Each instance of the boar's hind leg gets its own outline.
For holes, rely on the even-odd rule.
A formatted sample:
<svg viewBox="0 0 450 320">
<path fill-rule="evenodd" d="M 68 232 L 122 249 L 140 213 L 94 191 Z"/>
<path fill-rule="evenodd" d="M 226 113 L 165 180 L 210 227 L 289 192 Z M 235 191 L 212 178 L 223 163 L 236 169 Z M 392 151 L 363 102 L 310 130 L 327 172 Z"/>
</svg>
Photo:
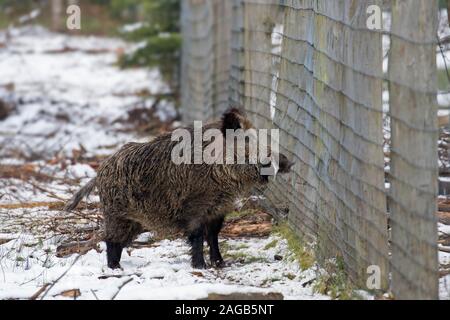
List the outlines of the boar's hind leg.
<svg viewBox="0 0 450 320">
<path fill-rule="evenodd" d="M 123 248 L 127 246 L 143 231 L 141 225 L 136 222 L 123 218 L 118 218 L 113 215 L 105 215 L 105 240 L 107 247 L 107 262 L 109 268 L 114 269 L 120 268 L 120 261 Z"/>
<path fill-rule="evenodd" d="M 208 244 L 210 248 L 210 261 L 213 266 L 220 267 L 224 267 L 224 262 L 222 257 L 220 251 L 218 240 L 218 236 L 223 225 L 224 217 L 220 217 L 209 222 L 206 226 L 206 235 Z"/>
<path fill-rule="evenodd" d="M 192 267 L 198 269 L 202 269 L 206 268 L 206 265 L 203 254 L 204 229 L 203 225 L 196 229 L 191 232 L 188 236 L 188 240 L 191 246 L 192 263 Z"/>
</svg>

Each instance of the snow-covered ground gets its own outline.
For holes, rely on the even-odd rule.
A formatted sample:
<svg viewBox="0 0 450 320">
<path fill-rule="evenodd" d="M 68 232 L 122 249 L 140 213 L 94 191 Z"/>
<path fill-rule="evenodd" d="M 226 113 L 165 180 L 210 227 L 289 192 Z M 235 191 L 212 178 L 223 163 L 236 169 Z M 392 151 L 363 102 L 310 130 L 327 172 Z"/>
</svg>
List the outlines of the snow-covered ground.
<svg viewBox="0 0 450 320">
<path fill-rule="evenodd" d="M 126 44 L 120 40 L 104 38 L 68 36 L 51 33 L 42 28 L 33 26 L 10 30 L 0 34 L 0 41 L 6 44 L 5 49 L 0 49 L 0 87 L 13 89 L 13 94 L 19 103 L 19 110 L 0 124 L 0 145 L 7 147 L 10 143 L 15 148 L 20 144 L 26 152 L 51 155 L 55 152 L 71 153 L 73 149 L 79 149 L 81 144 L 89 152 L 102 153 L 110 153 L 109 147 L 135 139 L 131 134 L 120 131 L 120 119 L 127 115 L 127 111 L 139 105 L 150 106 L 155 100 L 151 97 L 143 97 L 138 94 L 143 92 L 156 93 L 165 93 L 168 89 L 162 81 L 158 70 L 137 69 L 119 70 L 115 65 L 119 53 L 126 49 Z M 172 116 L 174 110 L 168 110 Z"/>
<path fill-rule="evenodd" d="M 209 294 L 218 294 L 262 292 L 281 293 L 285 299 L 329 299 L 313 292 L 312 286 L 317 270 L 301 270 L 284 240 L 279 237 L 221 239 L 221 245 L 230 265 L 222 269 L 192 270 L 189 261 L 189 248 L 183 240 L 147 241 L 149 234 L 143 234 L 139 240 L 146 245 L 132 248 L 123 253 L 122 270 L 114 272 L 106 267 L 106 256 L 104 243 L 82 255 L 75 253 L 61 256 L 57 248 L 62 244 L 77 238 L 82 242 L 86 234 L 78 230 L 94 230 L 102 221 L 97 208 L 86 208 L 79 212 L 69 214 L 61 211 L 62 203 L 82 184 L 95 175 L 95 171 L 87 159 L 109 154 L 126 142 L 140 140 L 123 122 L 135 107 L 150 108 L 155 100 L 151 94 L 165 93 L 168 89 L 157 70 L 137 69 L 121 70 L 115 64 L 120 53 L 130 49 L 130 45 L 118 39 L 70 36 L 52 33 L 40 27 L 32 26 L 0 32 L 0 98 L 16 106 L 10 115 L 0 123 L 0 170 L 7 170 L 0 182 L 0 299 L 71 299 L 75 296 L 79 299 L 191 299 L 207 298 Z M 175 115 L 170 103 L 163 103 L 156 115 L 163 121 Z M 99 199 L 94 195 L 89 199 L 95 203 Z M 81 152 L 83 163 L 76 160 Z"/>
<path fill-rule="evenodd" d="M 444 277 L 441 277 L 439 284 L 439 294 L 441 299 L 446 300 L 450 300 L 450 275 L 448 275 Z M 450 265 L 450 254 L 449 252 L 439 251 L 439 261 L 441 265 L 442 266 L 446 266 L 446 269 L 448 269 Z M 439 236 L 444 236 L 449 237 L 450 235 L 450 225 L 446 225 L 439 222 L 438 227 Z"/>
<path fill-rule="evenodd" d="M 78 299 L 196 299 L 207 298 L 209 294 L 254 293 L 282 293 L 285 299 L 327 299 L 326 296 L 314 294 L 309 283 L 315 276 L 315 270 L 301 271 L 288 249 L 285 240 L 274 236 L 264 239 L 246 239 L 224 240 L 222 244 L 226 243 L 228 253 L 245 257 L 242 261 L 234 261 L 232 266 L 221 269 L 195 270 L 190 267 L 189 249 L 184 240 L 164 240 L 153 244 L 151 248 L 134 249 L 124 252 L 121 264 L 124 270 L 114 271 L 106 267 L 105 247 L 102 242 L 100 246 L 101 254 L 93 249 L 81 257 L 75 254 L 64 258 L 58 258 L 53 254 L 60 239 L 55 237 L 36 243 L 36 239 L 27 235 L 22 235 L 0 247 L 0 255 L 2 270 L 0 277 L 0 299 L 29 299 L 46 284 L 55 282 L 60 276 L 65 275 L 52 287 L 48 286 L 39 297 L 47 299 L 71 299 L 62 293 L 72 290 L 79 290 Z M 279 241 L 276 247 L 268 249 L 264 247 L 275 240 Z M 275 261 L 275 255 L 283 255 L 283 261 Z"/>
</svg>

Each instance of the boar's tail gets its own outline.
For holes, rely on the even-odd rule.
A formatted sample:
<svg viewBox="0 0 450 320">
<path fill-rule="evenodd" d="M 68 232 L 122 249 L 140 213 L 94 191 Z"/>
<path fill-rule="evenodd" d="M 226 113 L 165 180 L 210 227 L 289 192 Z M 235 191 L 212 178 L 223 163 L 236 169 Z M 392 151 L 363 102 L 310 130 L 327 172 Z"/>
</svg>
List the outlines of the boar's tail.
<svg viewBox="0 0 450 320">
<path fill-rule="evenodd" d="M 66 211 L 71 211 L 76 208 L 83 198 L 89 195 L 96 185 L 96 178 L 93 178 L 84 186 L 78 191 L 75 194 L 66 205 L 64 209 Z"/>
</svg>

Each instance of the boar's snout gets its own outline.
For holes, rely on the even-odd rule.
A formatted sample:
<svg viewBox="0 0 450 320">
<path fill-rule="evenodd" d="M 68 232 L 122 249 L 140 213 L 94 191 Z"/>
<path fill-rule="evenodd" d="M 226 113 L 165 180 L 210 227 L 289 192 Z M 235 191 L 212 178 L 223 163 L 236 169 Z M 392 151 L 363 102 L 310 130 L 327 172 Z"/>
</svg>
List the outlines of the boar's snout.
<svg viewBox="0 0 450 320">
<path fill-rule="evenodd" d="M 278 172 L 282 174 L 290 173 L 291 169 L 295 163 L 291 161 L 288 160 L 286 156 L 280 153 L 279 156 L 279 170 Z"/>
<path fill-rule="evenodd" d="M 269 176 L 274 176 L 279 173 L 280 174 L 285 174 L 290 173 L 291 169 L 295 163 L 291 161 L 289 161 L 287 157 L 283 154 L 279 153 L 278 155 L 278 159 L 270 161 L 268 164 L 262 166 L 261 173 L 261 179 L 263 183 L 267 183 L 269 180 Z"/>
</svg>

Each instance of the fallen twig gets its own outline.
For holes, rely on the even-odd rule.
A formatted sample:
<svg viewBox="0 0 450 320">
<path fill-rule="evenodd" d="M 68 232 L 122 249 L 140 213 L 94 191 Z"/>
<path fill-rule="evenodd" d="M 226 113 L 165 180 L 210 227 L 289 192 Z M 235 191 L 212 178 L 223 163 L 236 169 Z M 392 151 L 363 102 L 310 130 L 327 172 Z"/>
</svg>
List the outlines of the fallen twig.
<svg viewBox="0 0 450 320">
<path fill-rule="evenodd" d="M 439 246 L 439 251 L 443 252 L 450 253 L 450 249 L 449 247 L 445 247 Z"/>
<path fill-rule="evenodd" d="M 119 287 L 117 292 L 112 296 L 111 300 L 114 300 L 123 287 L 130 282 L 133 281 L 133 278 L 129 278 L 129 279 L 123 282 Z"/>
<path fill-rule="evenodd" d="M 64 202 L 29 202 L 27 203 L 18 203 L 0 204 L 0 209 L 14 209 L 29 208 L 46 207 L 50 210 L 62 210 L 65 204 Z"/>
<path fill-rule="evenodd" d="M 100 300 L 99 299 L 93 289 L 90 290 L 91 292 L 94 296 L 96 300 Z"/>
<path fill-rule="evenodd" d="M 81 256 L 82 255 L 78 255 L 74 260 L 67 270 L 60 276 L 54 281 L 52 283 L 49 287 L 44 293 L 40 299 L 41 300 L 45 299 L 44 298 L 57 282 L 63 278 L 79 259 Z"/>
<path fill-rule="evenodd" d="M 62 257 L 77 253 L 80 255 L 83 255 L 93 249 L 97 251 L 97 252 L 101 252 L 97 245 L 101 240 L 101 238 L 94 235 L 95 236 L 91 239 L 87 241 L 81 241 L 69 243 L 62 244 L 57 247 L 56 252 L 56 256 L 58 257 Z"/>
<path fill-rule="evenodd" d="M 34 294 L 30 297 L 30 300 L 36 300 L 46 289 L 46 288 L 51 284 L 47 283 L 45 284 Z"/>
</svg>

